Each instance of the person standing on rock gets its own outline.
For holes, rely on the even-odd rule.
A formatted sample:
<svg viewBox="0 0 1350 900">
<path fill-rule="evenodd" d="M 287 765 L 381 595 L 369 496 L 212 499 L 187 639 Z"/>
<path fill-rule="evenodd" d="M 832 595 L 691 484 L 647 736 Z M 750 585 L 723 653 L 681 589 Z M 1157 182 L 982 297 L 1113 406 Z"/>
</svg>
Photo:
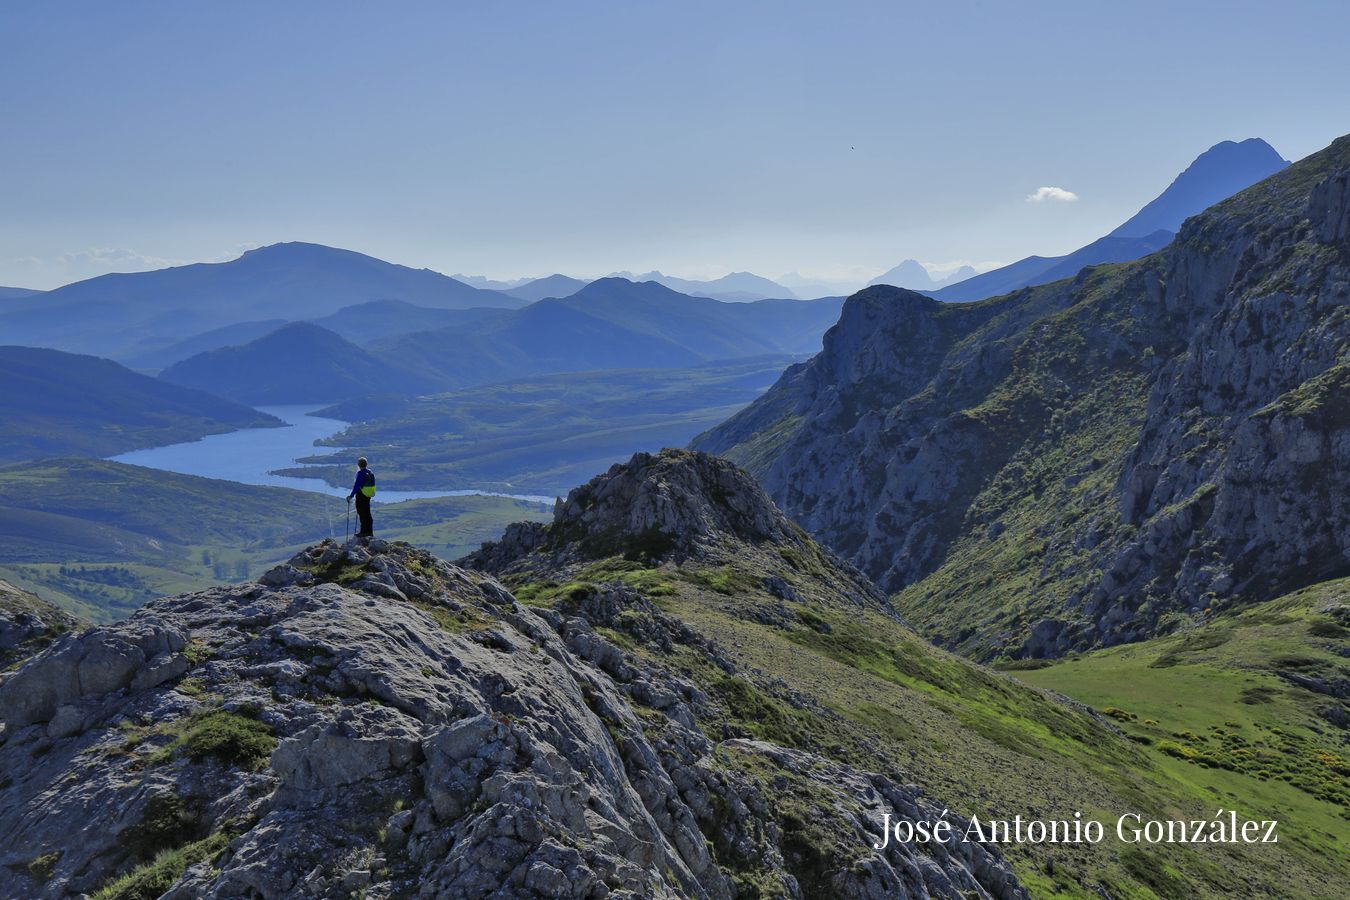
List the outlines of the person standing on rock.
<svg viewBox="0 0 1350 900">
<path fill-rule="evenodd" d="M 376 492 L 374 473 L 368 468 L 368 461 L 364 456 L 357 460 L 358 469 L 353 487 L 347 498 L 349 503 L 355 499 L 359 522 L 359 530 L 356 536 L 359 539 L 373 537 L 373 520 L 371 510 L 371 501 Z"/>
</svg>

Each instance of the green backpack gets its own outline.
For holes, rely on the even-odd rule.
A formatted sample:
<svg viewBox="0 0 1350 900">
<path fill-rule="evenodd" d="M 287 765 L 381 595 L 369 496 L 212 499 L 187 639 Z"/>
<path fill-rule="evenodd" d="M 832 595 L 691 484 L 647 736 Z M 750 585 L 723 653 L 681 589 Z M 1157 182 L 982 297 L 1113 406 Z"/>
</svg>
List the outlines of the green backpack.
<svg viewBox="0 0 1350 900">
<path fill-rule="evenodd" d="M 366 482 L 361 489 L 361 493 L 368 498 L 373 498 L 376 494 L 375 477 L 372 470 L 367 468 L 366 473 L 367 475 Z"/>
</svg>

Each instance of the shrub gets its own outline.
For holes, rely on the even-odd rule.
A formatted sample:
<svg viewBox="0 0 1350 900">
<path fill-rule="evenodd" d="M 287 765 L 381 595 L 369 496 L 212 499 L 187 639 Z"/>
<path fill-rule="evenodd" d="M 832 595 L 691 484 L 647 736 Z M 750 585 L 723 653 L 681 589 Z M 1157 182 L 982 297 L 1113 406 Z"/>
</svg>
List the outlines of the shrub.
<svg viewBox="0 0 1350 900">
<path fill-rule="evenodd" d="M 733 722 L 756 738 L 769 741 L 790 747 L 799 747 L 804 744 L 806 737 L 801 714 L 762 692 L 750 682 L 740 677 L 728 676 L 713 684 L 713 692 L 723 701 Z"/>
<path fill-rule="evenodd" d="M 153 763 L 163 762 L 177 754 L 185 755 L 196 762 L 213 757 L 228 764 L 254 769 L 261 768 L 275 748 L 277 742 L 268 725 L 255 719 L 237 712 L 214 710 L 192 715 L 182 727 L 178 737 L 149 761 Z"/>
<path fill-rule="evenodd" d="M 50 880 L 61 857 L 59 850 L 36 857 L 28 863 L 27 869 L 31 877 L 36 881 L 44 883 Z"/>
</svg>

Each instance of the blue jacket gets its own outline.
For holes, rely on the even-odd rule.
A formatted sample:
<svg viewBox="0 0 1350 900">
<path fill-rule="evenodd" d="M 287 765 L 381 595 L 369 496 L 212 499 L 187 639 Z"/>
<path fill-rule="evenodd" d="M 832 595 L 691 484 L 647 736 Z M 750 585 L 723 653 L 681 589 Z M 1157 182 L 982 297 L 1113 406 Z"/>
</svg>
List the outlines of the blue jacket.
<svg viewBox="0 0 1350 900">
<path fill-rule="evenodd" d="M 357 495 L 360 491 L 367 483 L 370 472 L 368 468 L 366 469 L 359 469 L 356 475 L 355 482 L 351 491 L 348 496 L 348 500 Z"/>
</svg>

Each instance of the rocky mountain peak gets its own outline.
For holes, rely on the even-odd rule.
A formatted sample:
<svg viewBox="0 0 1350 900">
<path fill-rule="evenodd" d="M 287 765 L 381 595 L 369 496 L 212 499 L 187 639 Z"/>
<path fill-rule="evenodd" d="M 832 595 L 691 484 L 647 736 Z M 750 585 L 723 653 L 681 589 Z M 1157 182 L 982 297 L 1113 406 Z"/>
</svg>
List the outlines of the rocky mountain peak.
<svg viewBox="0 0 1350 900">
<path fill-rule="evenodd" d="M 501 541 L 489 544 L 469 558 L 470 564 L 494 571 L 529 553 L 542 549 L 563 557 L 595 558 L 622 555 L 654 561 L 670 559 L 674 561 L 719 554 L 732 542 L 755 544 L 772 543 L 804 549 L 808 539 L 782 514 L 751 476 L 728 461 L 695 451 L 666 449 L 656 454 L 639 453 L 572 491 L 556 504 L 552 524 L 521 523 L 511 526 Z"/>
<path fill-rule="evenodd" d="M 1223 141 L 1210 148 L 1194 160 L 1169 186 L 1163 193 L 1110 233 L 1110 237 L 1141 237 L 1157 230 L 1178 231 L 1183 221 L 1196 213 L 1281 170 L 1290 165 L 1268 143 L 1258 138 L 1250 138 L 1239 142 Z"/>
</svg>

